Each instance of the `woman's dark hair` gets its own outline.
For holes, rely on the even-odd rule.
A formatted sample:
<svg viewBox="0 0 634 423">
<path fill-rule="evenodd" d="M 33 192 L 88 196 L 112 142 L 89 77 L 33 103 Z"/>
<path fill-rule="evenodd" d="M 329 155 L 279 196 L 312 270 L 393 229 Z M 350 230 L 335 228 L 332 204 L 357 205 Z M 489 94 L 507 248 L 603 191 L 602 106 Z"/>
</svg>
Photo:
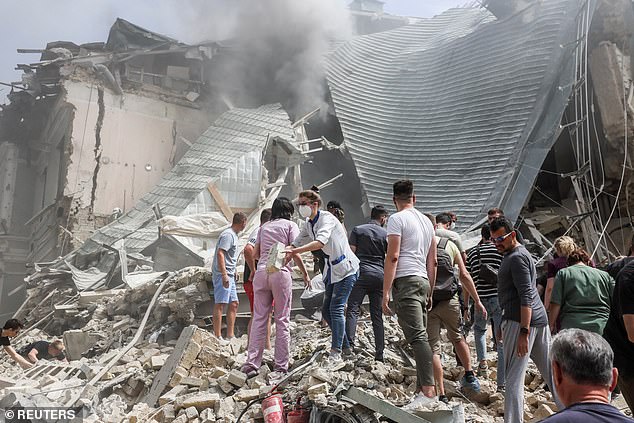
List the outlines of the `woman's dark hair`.
<svg viewBox="0 0 634 423">
<path fill-rule="evenodd" d="M 271 208 L 272 213 L 271 216 L 271 220 L 278 219 L 283 219 L 290 220 L 294 212 L 294 207 L 292 203 L 288 198 L 284 197 L 279 197 L 275 199 Z"/>
<path fill-rule="evenodd" d="M 591 260 L 589 254 L 585 250 L 581 248 L 576 248 L 572 253 L 568 255 L 567 262 L 569 266 L 582 262 L 587 265 L 590 265 Z"/>
</svg>

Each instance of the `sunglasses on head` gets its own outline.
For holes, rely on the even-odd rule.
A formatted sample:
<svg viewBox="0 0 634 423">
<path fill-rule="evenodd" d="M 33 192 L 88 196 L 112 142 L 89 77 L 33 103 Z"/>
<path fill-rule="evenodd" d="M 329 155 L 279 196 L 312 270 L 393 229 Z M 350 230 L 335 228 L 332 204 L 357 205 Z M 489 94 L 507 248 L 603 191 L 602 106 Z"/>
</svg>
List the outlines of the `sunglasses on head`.
<svg viewBox="0 0 634 423">
<path fill-rule="evenodd" d="M 513 233 L 513 231 L 510 232 L 502 236 L 494 238 L 492 237 L 489 239 L 494 243 L 502 243 L 507 237 Z"/>
</svg>

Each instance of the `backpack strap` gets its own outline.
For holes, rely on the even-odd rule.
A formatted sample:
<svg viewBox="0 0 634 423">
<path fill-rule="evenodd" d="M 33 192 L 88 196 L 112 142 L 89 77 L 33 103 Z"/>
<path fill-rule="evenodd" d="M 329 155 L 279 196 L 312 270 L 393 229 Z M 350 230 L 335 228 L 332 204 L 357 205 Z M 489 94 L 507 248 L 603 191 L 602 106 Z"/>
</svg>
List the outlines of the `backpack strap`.
<svg viewBox="0 0 634 423">
<path fill-rule="evenodd" d="M 438 247 L 444 250 L 446 247 L 448 243 L 449 239 L 447 238 L 441 237 L 438 243 Z"/>
</svg>

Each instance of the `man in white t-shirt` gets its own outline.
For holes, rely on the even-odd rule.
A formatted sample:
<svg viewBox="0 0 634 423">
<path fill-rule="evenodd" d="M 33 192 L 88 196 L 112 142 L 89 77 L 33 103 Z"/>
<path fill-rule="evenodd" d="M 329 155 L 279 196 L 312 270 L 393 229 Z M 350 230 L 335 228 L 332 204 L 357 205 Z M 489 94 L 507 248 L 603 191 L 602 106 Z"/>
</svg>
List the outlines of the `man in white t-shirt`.
<svg viewBox="0 0 634 423">
<path fill-rule="evenodd" d="M 390 295 L 392 291 L 395 310 L 399 323 L 407 340 L 413 348 L 417 372 L 417 387 L 415 396 L 406 409 L 414 409 L 432 402 L 435 394 L 432 359 L 432 353 L 426 329 L 427 323 L 427 312 L 431 307 L 431 298 L 436 276 L 436 244 L 434 240 L 434 228 L 430 220 L 414 208 L 415 198 L 412 180 L 401 180 L 393 184 L 393 200 L 398 212 L 389 217 L 387 228 L 387 252 L 385 264 L 383 298 L 383 312 L 389 316 L 394 314 L 389 306 Z"/>
</svg>

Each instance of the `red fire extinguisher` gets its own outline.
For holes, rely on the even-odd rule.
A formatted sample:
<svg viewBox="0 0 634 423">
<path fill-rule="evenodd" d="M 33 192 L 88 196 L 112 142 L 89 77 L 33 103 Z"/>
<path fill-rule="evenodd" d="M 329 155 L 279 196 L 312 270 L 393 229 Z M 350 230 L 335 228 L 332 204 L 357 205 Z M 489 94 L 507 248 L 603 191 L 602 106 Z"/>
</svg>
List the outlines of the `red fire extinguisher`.
<svg viewBox="0 0 634 423">
<path fill-rule="evenodd" d="M 262 402 L 262 410 L 265 423 L 284 423 L 284 410 L 282 398 L 281 394 L 275 394 L 265 398 Z"/>
</svg>

